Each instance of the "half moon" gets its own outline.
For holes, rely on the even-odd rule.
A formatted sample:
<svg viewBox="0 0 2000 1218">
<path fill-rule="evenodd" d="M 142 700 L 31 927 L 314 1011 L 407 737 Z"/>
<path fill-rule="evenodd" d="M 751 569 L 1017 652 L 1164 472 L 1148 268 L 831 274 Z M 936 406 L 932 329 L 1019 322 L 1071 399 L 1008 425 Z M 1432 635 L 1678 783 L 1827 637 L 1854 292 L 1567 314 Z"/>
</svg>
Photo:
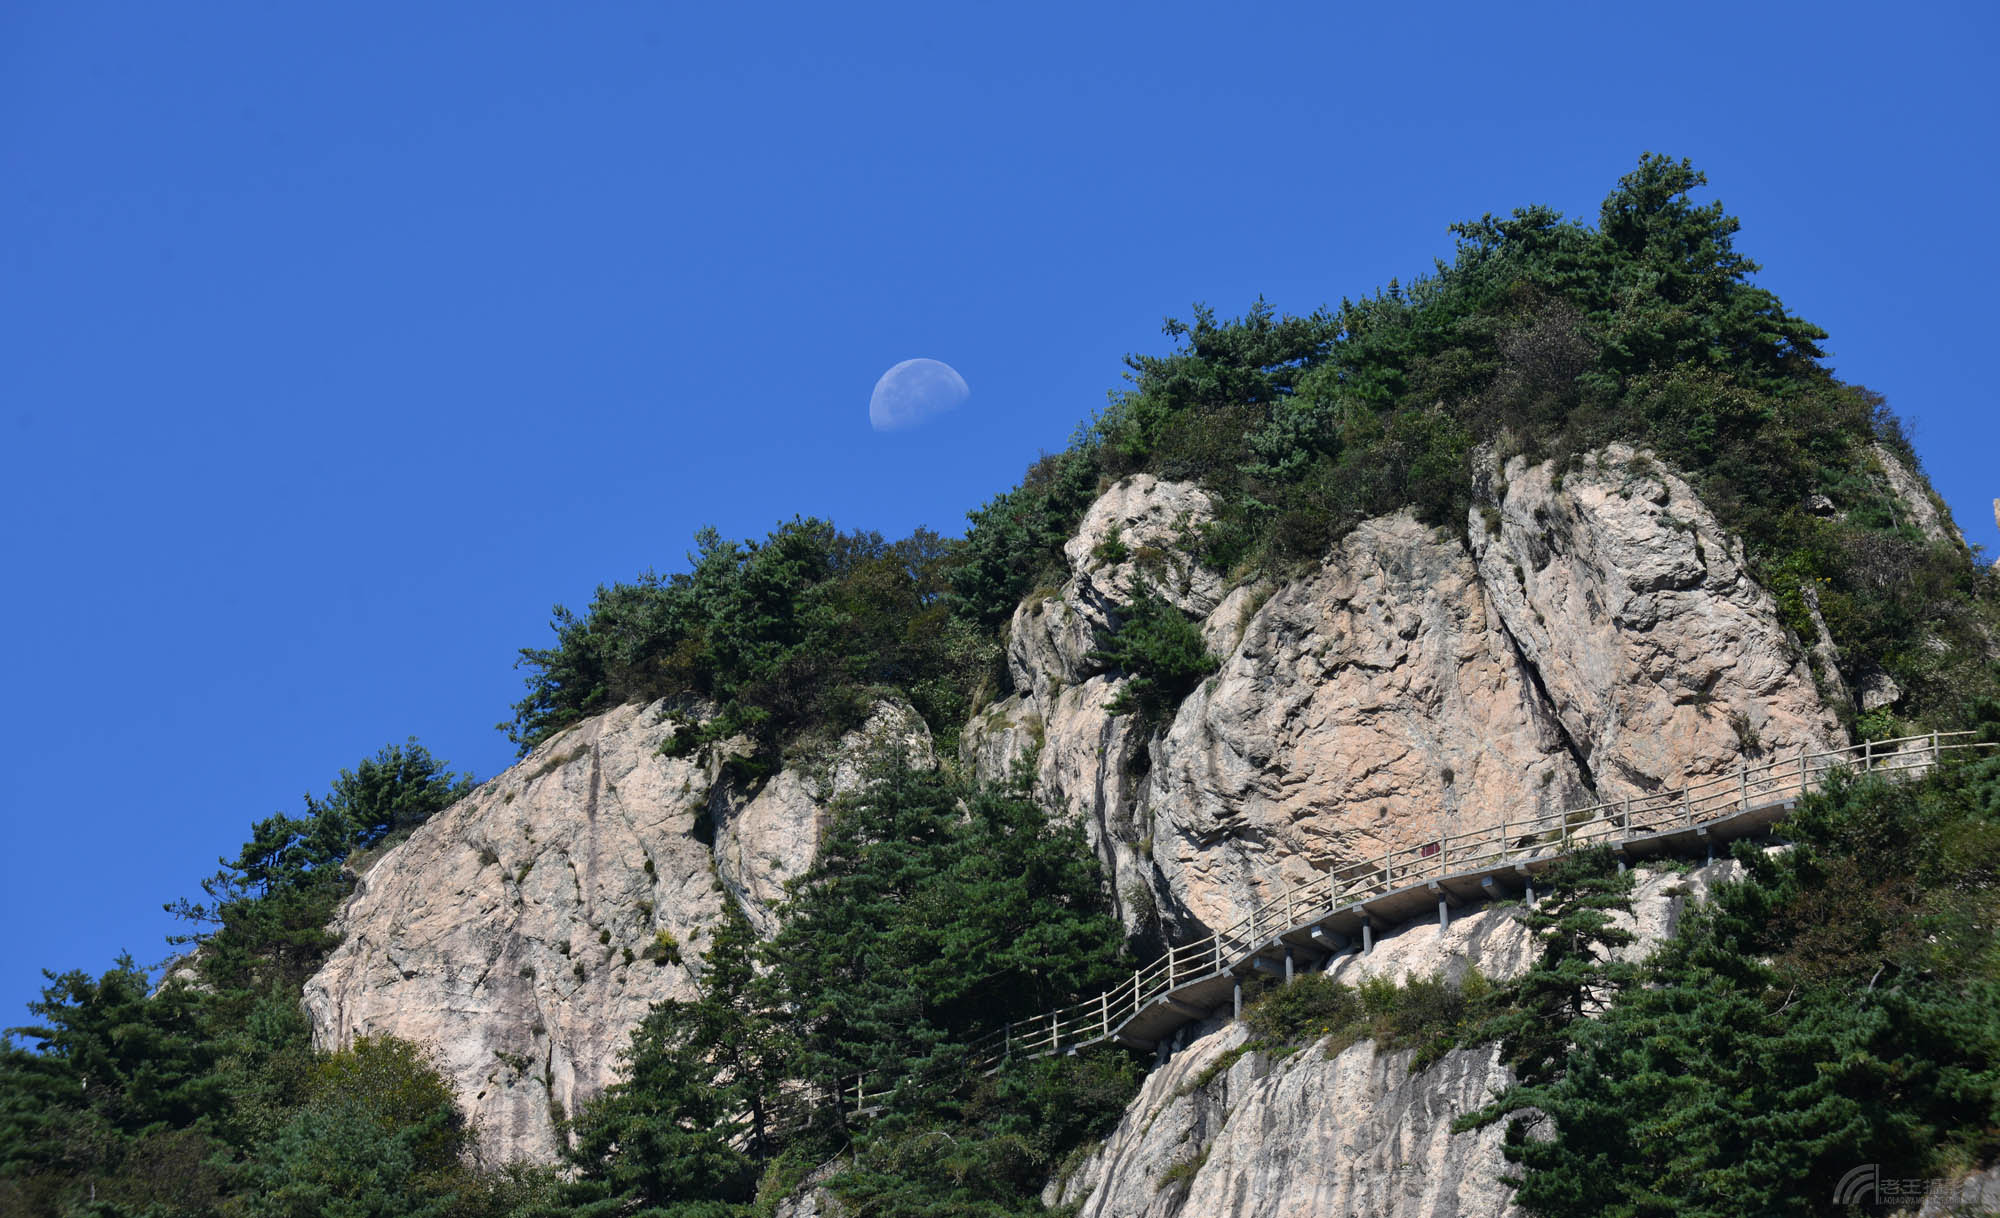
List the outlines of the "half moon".
<svg viewBox="0 0 2000 1218">
<path fill-rule="evenodd" d="M 916 358 L 903 361 L 890 368 L 876 382 L 869 404 L 870 423 L 876 431 L 887 431 L 913 426 L 932 416 L 955 408 L 969 397 L 969 387 L 963 377 L 950 365 L 934 359 Z"/>
</svg>

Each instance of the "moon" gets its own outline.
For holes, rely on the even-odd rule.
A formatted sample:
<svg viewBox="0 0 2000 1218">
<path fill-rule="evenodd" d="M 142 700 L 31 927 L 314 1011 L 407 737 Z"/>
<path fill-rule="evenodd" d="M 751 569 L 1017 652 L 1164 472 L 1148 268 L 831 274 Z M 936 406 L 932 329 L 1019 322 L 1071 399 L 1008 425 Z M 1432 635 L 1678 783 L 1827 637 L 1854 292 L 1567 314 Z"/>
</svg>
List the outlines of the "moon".
<svg viewBox="0 0 2000 1218">
<path fill-rule="evenodd" d="M 963 377 L 947 363 L 929 358 L 915 358 L 902 361 L 889 369 L 876 381 L 869 405 L 869 418 L 874 429 L 881 432 L 913 426 L 932 416 L 955 408 L 970 396 L 969 387 Z"/>
</svg>

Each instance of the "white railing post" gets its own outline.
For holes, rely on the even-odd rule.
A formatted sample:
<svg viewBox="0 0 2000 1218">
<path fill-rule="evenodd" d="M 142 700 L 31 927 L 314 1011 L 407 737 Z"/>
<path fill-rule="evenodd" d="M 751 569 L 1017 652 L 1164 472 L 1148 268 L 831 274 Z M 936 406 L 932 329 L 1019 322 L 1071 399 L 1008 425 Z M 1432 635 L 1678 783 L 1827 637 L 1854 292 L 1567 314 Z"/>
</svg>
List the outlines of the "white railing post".
<svg viewBox="0 0 2000 1218">
<path fill-rule="evenodd" d="M 1863 769 L 1864 773 L 1868 771 L 1872 768 L 1872 741 L 1865 741 L 1863 747 Z"/>
<path fill-rule="evenodd" d="M 1749 808 L 1749 801 L 1747 771 L 1747 767 L 1739 769 L 1740 806 L 1741 810 L 1747 812 Z"/>
<path fill-rule="evenodd" d="M 1692 798 L 1691 787 L 1683 787 L 1683 794 L 1686 823 L 1691 826 L 1694 824 L 1694 812 Z"/>
</svg>

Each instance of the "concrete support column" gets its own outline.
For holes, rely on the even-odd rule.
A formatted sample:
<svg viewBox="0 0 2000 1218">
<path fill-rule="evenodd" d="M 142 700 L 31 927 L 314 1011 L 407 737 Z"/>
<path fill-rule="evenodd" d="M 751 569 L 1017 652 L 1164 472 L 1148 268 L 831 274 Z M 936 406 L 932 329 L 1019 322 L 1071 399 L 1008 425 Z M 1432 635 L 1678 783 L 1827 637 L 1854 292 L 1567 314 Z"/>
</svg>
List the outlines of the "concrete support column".
<svg viewBox="0 0 2000 1218">
<path fill-rule="evenodd" d="M 1362 954 L 1367 954 L 1372 951 L 1374 936 L 1371 921 L 1365 919 L 1362 923 Z"/>
<path fill-rule="evenodd" d="M 1232 992 L 1233 1012 L 1232 1018 L 1239 1021 L 1242 1017 L 1243 997 L 1243 988 L 1241 978 L 1236 978 L 1233 982 Z"/>
<path fill-rule="evenodd" d="M 1294 980 L 1295 968 L 1294 948 L 1289 944 L 1285 947 L 1284 960 L 1284 981 L 1287 986 Z"/>
<path fill-rule="evenodd" d="M 1448 903 L 1444 897 L 1440 896 L 1438 903 L 1438 921 L 1441 929 L 1449 928 L 1449 920 Z"/>
<path fill-rule="evenodd" d="M 1525 885 L 1525 903 L 1527 907 L 1531 909 L 1536 908 L 1536 895 L 1532 880 Z"/>
</svg>

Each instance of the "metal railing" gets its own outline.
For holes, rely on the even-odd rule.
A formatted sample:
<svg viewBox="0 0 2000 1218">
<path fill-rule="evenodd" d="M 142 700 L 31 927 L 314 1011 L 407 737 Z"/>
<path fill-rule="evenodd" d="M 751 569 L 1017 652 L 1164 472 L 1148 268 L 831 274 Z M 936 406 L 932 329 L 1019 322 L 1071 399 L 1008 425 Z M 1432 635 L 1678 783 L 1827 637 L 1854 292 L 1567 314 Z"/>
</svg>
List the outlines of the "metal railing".
<svg viewBox="0 0 2000 1218">
<path fill-rule="evenodd" d="M 1585 847 L 1710 823 L 1793 798 L 1815 788 L 1835 769 L 1888 774 L 1920 773 L 1934 766 L 1948 752 L 1995 747 L 1972 739 L 1972 731 L 1911 736 L 1755 763 L 1675 790 L 1546 812 L 1460 833 L 1340 865 L 1260 905 L 1234 923 L 1206 937 L 1177 946 L 1093 998 L 1006 1025 L 968 1044 L 968 1064 L 986 1070 L 1015 1055 L 1041 1057 L 1109 1039 L 1144 1009 L 1188 984 L 1235 971 L 1270 947 L 1279 936 L 1308 929 L 1343 911 L 1392 893 L 1508 863 L 1552 859 Z M 851 1096 L 857 1112 L 894 1090 L 895 1082 L 865 1084 L 857 1078 L 841 1088 L 843 1106 Z"/>
</svg>

